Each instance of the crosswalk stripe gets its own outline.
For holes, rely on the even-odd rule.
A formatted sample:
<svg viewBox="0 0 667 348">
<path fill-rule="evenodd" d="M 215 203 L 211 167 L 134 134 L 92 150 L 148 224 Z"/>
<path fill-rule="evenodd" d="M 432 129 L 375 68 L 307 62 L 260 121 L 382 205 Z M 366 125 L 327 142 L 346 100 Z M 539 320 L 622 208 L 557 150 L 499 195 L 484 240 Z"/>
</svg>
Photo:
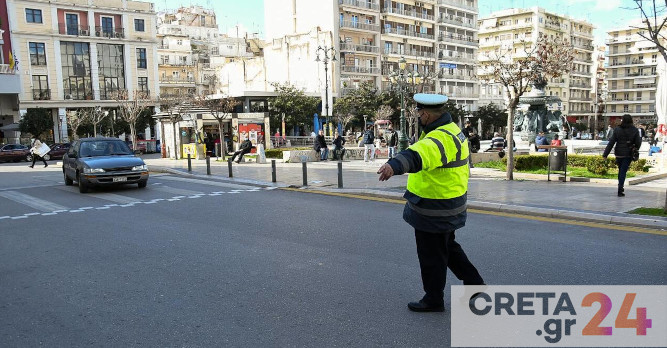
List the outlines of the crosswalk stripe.
<svg viewBox="0 0 667 348">
<path fill-rule="evenodd" d="M 122 204 L 135 203 L 141 201 L 141 200 L 132 197 L 116 194 L 104 192 L 92 192 L 87 194 L 86 193 L 86 197 L 91 197 Z M 55 188 L 63 191 L 75 193 L 75 189 L 71 187 L 65 186 L 59 186 Z"/>
<path fill-rule="evenodd" d="M 172 176 L 164 176 L 159 178 L 162 180 L 167 180 L 176 181 L 187 182 L 205 185 L 211 186 L 222 187 L 244 190 L 255 187 L 248 185 L 242 185 L 212 181 L 198 179 L 178 177 Z"/>
<path fill-rule="evenodd" d="M 0 196 L 21 204 L 26 205 L 33 208 L 43 212 L 51 212 L 59 210 L 68 210 L 68 208 L 49 201 L 40 199 L 26 194 L 15 191 L 3 191 L 5 192 L 0 192 Z"/>
</svg>

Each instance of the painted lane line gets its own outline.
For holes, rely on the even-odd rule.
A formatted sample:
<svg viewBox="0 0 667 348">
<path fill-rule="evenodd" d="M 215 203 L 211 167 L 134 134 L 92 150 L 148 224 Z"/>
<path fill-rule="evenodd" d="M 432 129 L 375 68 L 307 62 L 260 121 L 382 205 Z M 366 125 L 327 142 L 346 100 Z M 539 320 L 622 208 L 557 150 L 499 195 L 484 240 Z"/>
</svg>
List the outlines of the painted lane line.
<svg viewBox="0 0 667 348">
<path fill-rule="evenodd" d="M 26 216 L 17 216 L 15 217 L 11 217 L 12 220 L 23 219 L 29 218 Z"/>
<path fill-rule="evenodd" d="M 94 209 L 98 210 L 104 210 L 109 209 L 112 207 L 104 206 L 102 207 L 98 207 Z"/>
<path fill-rule="evenodd" d="M 30 213 L 24 214 L 26 216 L 30 216 L 39 215 L 42 213 L 32 212 L 34 213 Z"/>
<path fill-rule="evenodd" d="M 84 212 L 84 210 L 80 210 L 79 209 L 75 210 L 71 210 L 68 212 L 72 213 L 75 213 Z"/>
<path fill-rule="evenodd" d="M 44 200 L 16 191 L 5 191 L 0 193 L 0 197 L 6 198 L 10 200 L 30 207 L 43 212 L 51 212 L 61 210 L 67 210 L 68 208 L 49 201 Z"/>
<path fill-rule="evenodd" d="M 197 194 L 201 194 L 204 192 L 193 190 L 184 189 L 176 188 L 162 185 L 155 187 L 151 188 L 151 190 L 161 191 L 164 192 L 173 194 L 179 196 L 183 196 L 183 197 Z"/>
<path fill-rule="evenodd" d="M 253 186 L 249 185 L 242 185 L 213 181 L 197 179 L 178 177 L 167 175 L 165 176 L 160 178 L 161 180 L 165 180 L 185 182 L 194 183 L 211 186 L 222 187 L 236 189 L 246 189 Z"/>
<path fill-rule="evenodd" d="M 57 213 L 52 212 L 50 213 L 42 213 L 41 216 L 50 216 L 57 215 Z"/>
<path fill-rule="evenodd" d="M 9 216 L 2 216 L 1 218 L 0 216 L 0 220 L 4 219 L 8 219 L 11 217 Z"/>
</svg>

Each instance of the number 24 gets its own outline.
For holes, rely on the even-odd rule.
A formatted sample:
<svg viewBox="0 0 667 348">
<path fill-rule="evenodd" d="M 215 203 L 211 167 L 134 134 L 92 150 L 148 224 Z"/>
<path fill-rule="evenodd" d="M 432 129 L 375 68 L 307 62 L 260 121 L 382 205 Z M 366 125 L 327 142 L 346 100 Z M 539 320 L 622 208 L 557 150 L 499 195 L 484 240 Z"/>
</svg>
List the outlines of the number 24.
<svg viewBox="0 0 667 348">
<path fill-rule="evenodd" d="M 636 335 L 640 335 L 644 336 L 648 333 L 646 329 L 652 327 L 652 320 L 647 318 L 647 308 L 636 308 L 636 319 L 630 319 L 629 316 L 632 305 L 637 293 L 627 293 L 623 301 L 615 323 L 616 328 L 636 328 Z M 612 307 L 612 301 L 608 296 L 602 293 L 591 293 L 585 296 L 582 302 L 582 307 L 591 307 L 593 303 L 598 302 L 601 306 L 597 313 L 584 328 L 582 332 L 583 335 L 612 335 L 612 327 L 601 327 L 599 326 L 609 313 Z"/>
</svg>

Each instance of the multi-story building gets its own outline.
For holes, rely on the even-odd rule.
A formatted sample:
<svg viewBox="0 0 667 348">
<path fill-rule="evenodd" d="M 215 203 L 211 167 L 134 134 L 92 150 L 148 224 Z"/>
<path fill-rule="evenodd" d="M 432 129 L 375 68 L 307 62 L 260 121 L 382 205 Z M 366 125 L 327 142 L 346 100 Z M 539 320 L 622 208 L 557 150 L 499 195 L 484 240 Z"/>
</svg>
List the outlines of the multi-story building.
<svg viewBox="0 0 667 348">
<path fill-rule="evenodd" d="M 608 93 L 605 103 L 605 110 L 604 115 L 608 123 L 613 125 L 625 114 L 632 115 L 636 124 L 655 123 L 657 119 L 656 112 L 657 70 L 658 60 L 663 58 L 653 43 L 639 36 L 640 29 L 628 26 L 627 28 L 613 30 L 608 32 L 608 37 L 606 41 L 607 49 L 607 61 L 606 74 Z"/>
<path fill-rule="evenodd" d="M 54 120 L 54 141 L 64 141 L 68 139 L 66 113 L 84 107 L 100 107 L 112 110 L 118 107 L 117 97 L 119 91 L 125 90 L 130 98 L 135 97 L 135 91 L 140 91 L 144 96 L 155 98 L 158 89 L 157 68 L 156 14 L 152 3 L 128 0 L 74 0 L 68 1 L 8 0 L 9 20 L 16 60 L 21 62 L 19 69 L 21 73 L 21 90 L 19 108 L 22 115 L 29 108 L 42 108 L 51 109 Z"/>
<path fill-rule="evenodd" d="M 541 8 L 535 7 L 528 9 L 511 9 L 495 12 L 487 17 L 480 20 L 479 43 L 479 61 L 487 60 L 510 50 L 514 51 L 513 57 L 517 60 L 521 58 L 524 43 L 534 46 L 540 37 L 545 36 L 552 38 L 559 38 L 571 44 L 574 51 L 573 69 L 570 73 L 556 79 L 551 79 L 546 90 L 546 94 L 557 96 L 562 100 L 561 110 L 571 123 L 583 119 L 589 119 L 593 114 L 593 74 L 592 70 L 593 62 L 593 27 L 590 23 L 565 16 L 548 12 Z M 503 88 L 486 85 L 484 89 L 483 98 L 479 104 L 500 103 L 503 99 L 499 92 Z"/>
<path fill-rule="evenodd" d="M 18 107 L 18 97 L 21 90 L 20 81 L 20 77 L 18 73 L 18 67 L 12 53 L 13 49 L 11 35 L 9 28 L 8 13 L 6 3 L 4 0 L 0 5 L 0 144 L 5 143 L 17 143 L 19 140 L 18 123 L 19 119 Z"/>
<path fill-rule="evenodd" d="M 591 129 L 594 130 L 595 134 L 602 130 L 606 127 L 603 116 L 605 106 L 604 99 L 607 95 L 608 88 L 606 84 L 606 70 L 605 66 L 606 54 L 606 46 L 598 46 L 594 54 L 594 63 L 593 70 L 595 74 L 594 83 L 594 91 L 593 95 L 594 101 L 594 119 L 591 124 Z"/>
</svg>

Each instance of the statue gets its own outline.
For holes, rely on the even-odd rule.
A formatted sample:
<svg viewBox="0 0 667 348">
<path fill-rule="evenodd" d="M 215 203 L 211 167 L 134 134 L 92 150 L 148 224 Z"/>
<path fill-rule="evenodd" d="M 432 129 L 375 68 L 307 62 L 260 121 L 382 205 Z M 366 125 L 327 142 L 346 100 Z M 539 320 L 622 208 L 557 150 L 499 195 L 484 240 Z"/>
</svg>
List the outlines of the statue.
<svg viewBox="0 0 667 348">
<path fill-rule="evenodd" d="M 563 119 L 561 111 L 554 111 L 548 110 L 547 105 L 550 105 L 561 102 L 558 97 L 545 95 L 544 89 L 547 84 L 546 79 L 541 76 L 532 81 L 533 88 L 528 95 L 520 97 L 519 108 L 515 117 L 515 124 L 514 128 L 515 134 L 515 141 L 517 144 L 534 142 L 536 134 L 540 132 L 545 132 L 546 136 L 550 139 L 556 134 L 562 133 L 563 127 Z"/>
</svg>

